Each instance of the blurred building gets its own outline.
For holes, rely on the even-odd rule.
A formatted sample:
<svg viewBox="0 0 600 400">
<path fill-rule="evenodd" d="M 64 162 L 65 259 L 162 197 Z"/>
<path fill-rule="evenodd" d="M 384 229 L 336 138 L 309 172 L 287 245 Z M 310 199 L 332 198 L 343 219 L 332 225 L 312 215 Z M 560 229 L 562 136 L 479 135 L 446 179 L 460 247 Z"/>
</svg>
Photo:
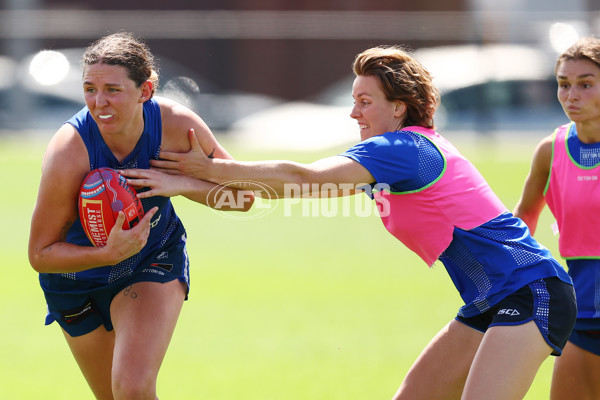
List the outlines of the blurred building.
<svg viewBox="0 0 600 400">
<path fill-rule="evenodd" d="M 258 1 L 236 0 L 180 0 L 176 1 L 148 0 L 143 3 L 123 0 L 111 0 L 82 2 L 77 0 L 4 0 L 4 7 L 0 14 L 0 52 L 21 57 L 35 49 L 48 48 L 80 47 L 103 35 L 121 30 L 132 31 L 147 39 L 153 51 L 185 65 L 224 88 L 267 94 L 291 100 L 308 97 L 348 72 L 354 56 L 364 48 L 379 44 L 401 44 L 414 48 L 445 44 L 477 43 L 506 41 L 533 43 L 539 42 L 546 22 L 557 17 L 572 20 L 584 18 L 591 24 L 596 16 L 590 12 L 597 1 L 573 0 L 569 2 L 550 0 L 525 1 L 517 0 L 423 0 L 416 2 L 409 0 L 264 0 Z"/>
<path fill-rule="evenodd" d="M 144 38 L 158 57 L 175 62 L 224 91 L 235 91 L 265 95 L 285 101 L 308 99 L 351 74 L 351 64 L 356 54 L 368 47 L 383 44 L 400 44 L 412 49 L 446 45 L 521 44 L 551 52 L 557 38 L 569 41 L 570 33 L 586 36 L 600 29 L 600 0 L 423 0 L 416 2 L 411 0 L 178 0 L 167 2 L 160 0 L 147 0 L 143 2 L 128 0 L 81 1 L 77 0 L 0 0 L 0 55 L 20 62 L 42 49 L 82 48 L 101 36 L 118 31 L 130 31 Z M 9 108 L 0 109 L 0 126 L 5 120 L 2 116 L 3 109 L 8 116 L 15 115 L 14 110 L 27 110 L 27 96 L 19 96 L 19 89 L 9 88 Z M 216 106 L 223 113 L 227 113 L 228 97 Z M 479 67 L 475 65 L 464 65 L 466 69 Z"/>
</svg>

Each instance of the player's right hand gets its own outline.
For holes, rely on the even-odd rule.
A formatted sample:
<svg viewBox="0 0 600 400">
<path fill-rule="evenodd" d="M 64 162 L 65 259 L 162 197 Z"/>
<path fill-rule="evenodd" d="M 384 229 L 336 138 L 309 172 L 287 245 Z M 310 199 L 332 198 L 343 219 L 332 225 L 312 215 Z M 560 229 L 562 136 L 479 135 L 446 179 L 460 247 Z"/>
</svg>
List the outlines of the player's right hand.
<svg viewBox="0 0 600 400">
<path fill-rule="evenodd" d="M 122 226 L 125 220 L 125 215 L 123 211 L 119 212 L 117 219 L 108 237 L 105 250 L 110 253 L 114 261 L 113 265 L 118 263 L 140 252 L 147 242 L 149 236 L 151 221 L 153 217 L 158 210 L 158 207 L 154 207 L 145 213 L 144 216 L 137 225 L 127 230 L 123 230 Z"/>
</svg>

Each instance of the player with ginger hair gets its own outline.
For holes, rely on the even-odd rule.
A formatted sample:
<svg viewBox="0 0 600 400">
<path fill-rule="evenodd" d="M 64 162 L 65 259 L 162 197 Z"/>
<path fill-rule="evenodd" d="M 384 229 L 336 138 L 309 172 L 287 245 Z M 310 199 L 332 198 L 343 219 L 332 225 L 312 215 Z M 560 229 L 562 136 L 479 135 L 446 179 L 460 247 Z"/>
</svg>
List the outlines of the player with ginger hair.
<svg viewBox="0 0 600 400">
<path fill-rule="evenodd" d="M 286 190 L 286 184 L 306 188 L 306 194 L 329 196 L 329 191 L 321 192 L 320 187 L 339 187 L 338 196 L 365 192 L 376 202 L 383 224 L 392 235 L 417 254 L 430 266 L 440 260 L 465 303 L 454 318 L 434 337 L 415 362 L 394 396 L 394 400 L 437 399 L 523 399 L 542 363 L 550 354 L 559 356 L 572 328 L 576 313 L 575 297 L 571 280 L 558 261 L 530 235 L 526 225 L 507 210 L 475 167 L 447 140 L 434 130 L 433 116 L 439 101 L 439 94 L 428 71 L 406 51 L 396 46 L 379 46 L 357 54 L 353 68 L 356 75 L 351 92 L 355 102 L 350 114 L 358 123 L 361 141 L 343 153 L 308 164 L 285 161 L 238 161 L 209 159 L 194 137 L 189 135 L 192 149 L 186 153 L 166 152 L 150 164 L 177 176 L 184 175 L 241 188 L 256 182 L 256 191 L 269 186 L 279 197 L 298 192 Z M 177 181 L 156 178 L 152 173 L 138 169 L 123 171 L 132 184 L 151 187 L 141 197 L 166 193 L 178 189 Z"/>
</svg>

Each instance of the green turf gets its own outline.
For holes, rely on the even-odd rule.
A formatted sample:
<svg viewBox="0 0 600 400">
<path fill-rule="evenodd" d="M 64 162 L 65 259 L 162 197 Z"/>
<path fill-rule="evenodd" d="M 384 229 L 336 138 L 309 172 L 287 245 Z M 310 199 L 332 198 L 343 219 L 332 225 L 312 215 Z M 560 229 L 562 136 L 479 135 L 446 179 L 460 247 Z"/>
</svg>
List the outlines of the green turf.
<svg viewBox="0 0 600 400">
<path fill-rule="evenodd" d="M 173 200 L 188 230 L 192 288 L 159 377 L 159 397 L 166 399 L 329 399 L 388 399 L 395 391 L 407 370 L 431 337 L 453 317 L 461 302 L 441 264 L 431 270 L 387 233 L 375 213 L 369 217 L 345 217 L 303 216 L 299 205 L 289 206 L 291 217 L 282 202 L 266 217 L 246 220 L 230 219 L 184 199 Z M 27 262 L 29 222 L 36 195 L 46 137 L 39 141 L 12 138 L 0 141 L 0 182 L 3 187 L 0 242 L 5 277 L 0 283 L 0 311 L 4 325 L 0 342 L 0 399 L 92 399 L 91 395 L 56 325 L 43 327 L 45 306 L 36 275 Z M 458 146 L 478 167 L 510 209 L 516 204 L 528 167 L 534 140 L 491 143 L 457 139 Z M 225 141 L 229 150 L 239 159 L 289 158 L 307 162 L 342 149 L 312 154 L 272 153 L 248 153 Z M 526 399 L 548 399 L 552 359 L 543 365 Z M 551 216 L 545 211 L 539 225 L 538 238 L 555 253 L 556 239 L 550 233 Z M 339 199 L 327 204 L 331 207 L 345 207 Z"/>
</svg>

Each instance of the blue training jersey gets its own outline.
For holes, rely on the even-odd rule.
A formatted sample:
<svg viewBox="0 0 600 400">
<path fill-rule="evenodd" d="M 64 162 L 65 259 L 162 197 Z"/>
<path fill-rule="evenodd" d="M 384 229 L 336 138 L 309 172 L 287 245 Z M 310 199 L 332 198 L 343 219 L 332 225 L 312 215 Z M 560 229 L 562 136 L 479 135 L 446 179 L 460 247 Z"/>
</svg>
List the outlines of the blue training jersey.
<svg viewBox="0 0 600 400">
<path fill-rule="evenodd" d="M 115 265 L 94 268 L 74 273 L 40 273 L 40 283 L 45 290 L 52 291 L 74 290 L 73 282 L 85 283 L 94 287 L 110 284 L 128 278 L 138 269 L 148 265 L 157 260 L 166 260 L 171 256 L 181 258 L 181 254 L 169 254 L 169 252 L 185 252 L 185 230 L 168 197 L 153 196 L 155 197 L 141 199 L 144 210 L 149 210 L 157 205 L 159 208 L 158 212 L 154 215 L 147 244 L 139 253 Z M 85 143 L 88 152 L 91 170 L 101 167 L 109 167 L 115 169 L 150 168 L 149 159 L 158 159 L 162 138 L 162 124 L 159 104 L 153 98 L 143 103 L 144 123 L 144 130 L 134 150 L 126 157 L 122 163 L 117 160 L 103 139 L 97 126 L 86 106 L 67 122 L 75 127 Z M 93 246 L 85 234 L 79 216 L 67 232 L 67 242 L 82 246 Z M 183 258 L 188 259 L 184 253 Z"/>
<path fill-rule="evenodd" d="M 465 303 L 458 314 L 465 317 L 470 317 L 485 312 L 505 297 L 531 282 L 541 278 L 556 277 L 567 283 L 571 283 L 571 279 L 559 262 L 554 259 L 549 251 L 532 237 L 525 223 L 507 211 L 497 217 L 473 229 L 465 230 L 454 227 L 452 241 L 439 258 L 443 264 Z M 367 169 L 377 181 L 372 183 L 386 186 L 399 195 L 420 189 L 435 183 L 445 171 L 445 160 L 439 149 L 430 141 L 425 139 L 420 135 L 407 130 L 387 133 L 370 138 L 352 147 L 340 155 L 353 159 Z"/>
</svg>

